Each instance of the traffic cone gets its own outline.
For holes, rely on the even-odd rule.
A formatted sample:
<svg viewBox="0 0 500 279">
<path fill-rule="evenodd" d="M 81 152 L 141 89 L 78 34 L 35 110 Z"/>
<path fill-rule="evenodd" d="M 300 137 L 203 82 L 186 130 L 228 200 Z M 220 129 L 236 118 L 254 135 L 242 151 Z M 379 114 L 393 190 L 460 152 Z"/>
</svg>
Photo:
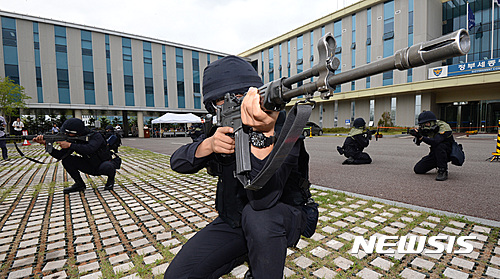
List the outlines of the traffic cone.
<svg viewBox="0 0 500 279">
<path fill-rule="evenodd" d="M 23 146 L 30 146 L 31 145 L 29 141 L 26 139 L 24 139 L 24 141 L 22 145 Z"/>
</svg>

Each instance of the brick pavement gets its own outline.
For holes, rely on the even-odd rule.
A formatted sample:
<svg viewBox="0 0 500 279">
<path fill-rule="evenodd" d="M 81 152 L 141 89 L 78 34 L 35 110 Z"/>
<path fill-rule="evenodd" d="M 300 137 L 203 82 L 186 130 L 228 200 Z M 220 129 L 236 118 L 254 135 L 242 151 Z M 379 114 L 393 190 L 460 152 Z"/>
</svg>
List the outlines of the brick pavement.
<svg viewBox="0 0 500 279">
<path fill-rule="evenodd" d="M 168 264 L 186 241 L 218 215 L 214 210 L 215 179 L 203 172 L 193 175 L 181 175 L 170 170 L 168 156 L 122 146 L 120 152 L 123 162 L 116 179 L 115 191 L 103 191 L 106 177 L 86 177 L 88 188 L 84 193 L 62 194 L 62 189 L 70 184 L 61 164 L 46 155 L 40 146 L 23 147 L 25 154 L 52 163 L 44 165 L 36 164 L 15 156 L 15 150 L 8 148 L 12 160 L 0 163 L 0 210 L 3 214 L 0 220 L 0 278 L 161 278 Z M 313 194 L 320 207 L 320 219 L 316 233 L 310 239 L 302 238 L 296 248 L 288 249 L 285 278 L 380 278 L 442 278 L 500 278 L 500 229 L 448 216 L 443 216 L 382 203 L 321 189 L 314 189 Z M 370 235 L 389 235 L 450 236 L 473 235 L 478 239 L 470 242 L 475 249 L 467 255 L 450 253 L 430 254 L 366 254 L 363 250 L 354 256 L 350 253 L 353 237 L 362 236 L 368 240 Z M 239 265 L 227 278 L 242 278 L 247 268 Z"/>
</svg>

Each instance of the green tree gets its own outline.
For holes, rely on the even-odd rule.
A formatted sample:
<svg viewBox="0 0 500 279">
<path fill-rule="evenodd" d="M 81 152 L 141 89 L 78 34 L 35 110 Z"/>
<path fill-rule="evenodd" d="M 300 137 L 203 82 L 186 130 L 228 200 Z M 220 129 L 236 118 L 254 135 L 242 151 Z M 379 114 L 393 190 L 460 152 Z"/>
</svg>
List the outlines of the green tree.
<svg viewBox="0 0 500 279">
<path fill-rule="evenodd" d="M 380 116 L 383 118 L 379 119 L 378 124 L 379 127 L 393 127 L 394 125 L 392 121 L 390 112 L 385 112 Z M 383 131 L 387 132 L 388 129 L 386 128 L 384 128 Z"/>
<path fill-rule="evenodd" d="M 18 84 L 14 83 L 9 77 L 1 78 L 0 76 L 0 115 L 4 116 L 8 122 L 7 128 L 10 130 L 11 115 L 18 115 L 21 108 L 26 108 L 26 100 L 32 98 L 24 93 L 24 88 Z"/>
</svg>

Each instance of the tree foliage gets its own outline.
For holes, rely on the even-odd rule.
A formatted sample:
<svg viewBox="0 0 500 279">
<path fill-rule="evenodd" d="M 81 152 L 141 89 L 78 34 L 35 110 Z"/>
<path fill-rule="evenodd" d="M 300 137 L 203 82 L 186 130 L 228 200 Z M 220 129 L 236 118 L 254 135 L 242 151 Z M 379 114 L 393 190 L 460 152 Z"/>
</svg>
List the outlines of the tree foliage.
<svg viewBox="0 0 500 279">
<path fill-rule="evenodd" d="M 0 115 L 2 115 L 9 119 L 8 121 L 10 125 L 10 117 L 13 115 L 18 115 L 20 108 L 26 108 L 26 100 L 30 99 L 32 98 L 24 93 L 24 87 L 19 85 L 15 83 L 9 77 L 1 78 L 0 76 Z"/>
</svg>

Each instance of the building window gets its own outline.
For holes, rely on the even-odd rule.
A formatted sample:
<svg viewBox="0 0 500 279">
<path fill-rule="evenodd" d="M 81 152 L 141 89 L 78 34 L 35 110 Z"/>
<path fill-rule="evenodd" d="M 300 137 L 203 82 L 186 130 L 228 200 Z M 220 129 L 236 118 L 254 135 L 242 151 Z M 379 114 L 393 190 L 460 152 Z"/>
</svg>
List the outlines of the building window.
<svg viewBox="0 0 500 279">
<path fill-rule="evenodd" d="M 64 104 L 70 104 L 70 92 L 69 81 L 67 52 L 66 31 L 65 27 L 58 26 L 54 26 L 55 34 L 56 65 L 57 70 L 57 74 L 58 92 L 59 103 Z"/>
<path fill-rule="evenodd" d="M 367 11 L 367 32 L 366 51 L 366 58 L 367 56 L 366 62 L 367 64 L 371 63 L 371 23 L 372 19 L 371 14 L 371 8 L 368 8 Z M 367 77 L 366 80 L 366 87 L 367 89 L 370 88 L 370 84 L 371 80 L 370 77 Z"/>
<path fill-rule="evenodd" d="M 143 42 L 143 59 L 145 87 L 145 91 L 146 105 L 148 107 L 154 107 L 154 87 L 152 63 L 152 56 L 151 43 L 149 42 Z"/>
<path fill-rule="evenodd" d="M 5 76 L 10 78 L 14 83 L 19 84 L 19 75 L 18 60 L 17 41 L 16 22 L 15 18 L 3 17 L 1 18 L 2 28 L 3 54 L 5 70 Z"/>
<path fill-rule="evenodd" d="M 396 107 L 397 101 L 396 97 L 392 97 L 391 100 L 391 122 L 394 124 L 392 125 L 396 125 Z"/>
<path fill-rule="evenodd" d="M 334 22 L 334 38 L 336 42 L 336 45 L 335 56 L 339 61 L 339 66 L 335 72 L 335 74 L 337 74 L 341 72 L 342 64 L 341 56 L 342 48 L 342 23 L 339 19 L 339 21 Z M 334 92 L 337 93 L 341 92 L 341 87 L 342 86 L 338 85 L 335 90 Z"/>
<path fill-rule="evenodd" d="M 287 76 L 290 77 L 291 75 L 291 49 L 290 40 L 288 40 L 287 43 L 287 62 L 288 60 L 287 67 L 288 71 Z"/>
<path fill-rule="evenodd" d="M 273 47 L 272 47 L 268 49 L 268 53 L 269 57 L 268 64 L 269 69 L 268 71 L 269 77 L 269 81 L 273 81 L 274 79 L 274 51 Z"/>
<path fill-rule="evenodd" d="M 280 42 L 279 47 L 279 78 L 282 78 L 282 45 Z"/>
<path fill-rule="evenodd" d="M 135 104 L 134 92 L 133 75 L 132 61 L 131 38 L 122 38 L 122 52 L 123 64 L 124 78 L 125 100 L 125 106 L 134 106 Z"/>
<path fill-rule="evenodd" d="M 353 124 L 355 117 L 355 102 L 353 99 L 351 102 L 351 115 L 350 119 L 351 125 Z"/>
<path fill-rule="evenodd" d="M 110 47 L 109 36 L 107 33 L 105 36 L 105 41 L 106 61 L 107 80 L 108 98 L 108 104 L 113 106 L 112 77 L 111 65 L 110 52 Z"/>
<path fill-rule="evenodd" d="M 83 74 L 84 90 L 84 94 L 85 104 L 94 105 L 96 104 L 95 99 L 94 75 L 93 66 L 92 41 L 92 33 L 89 31 L 81 30 L 81 42 L 82 58 Z"/>
<path fill-rule="evenodd" d="M 414 9 L 414 0 L 408 0 L 409 5 L 408 22 L 409 27 L 408 30 L 408 46 L 412 46 L 413 44 L 413 28 L 414 20 L 413 22 L 414 16 L 413 17 Z M 407 72 L 407 82 L 412 82 L 413 73 L 413 69 L 408 69 Z"/>
<path fill-rule="evenodd" d="M 374 123 L 375 109 L 375 100 L 373 99 L 370 100 L 369 116 L 369 120 L 371 123 L 372 124 Z"/>
<path fill-rule="evenodd" d="M 177 48 L 176 46 L 175 50 L 176 56 L 176 72 L 177 86 L 178 108 L 185 108 L 185 91 L 184 80 L 183 59 L 183 49 L 181 48 Z"/>
<path fill-rule="evenodd" d="M 303 36 L 301 35 L 302 36 L 298 36 L 296 41 L 297 59 L 296 63 L 297 69 L 297 74 L 301 73 L 303 70 Z M 302 86 L 303 82 L 302 81 L 297 83 L 297 87 Z"/>
<path fill-rule="evenodd" d="M 351 39 L 352 37 L 351 50 L 351 68 L 355 68 L 356 54 L 356 14 L 353 14 L 351 18 L 352 22 L 352 34 Z M 352 81 L 351 84 L 351 91 L 354 91 L 355 89 L 355 81 Z"/>
<path fill-rule="evenodd" d="M 265 78 L 264 75 L 264 51 L 261 51 L 261 78 L 264 83 Z"/>
<path fill-rule="evenodd" d="M 311 31 L 310 34 L 310 67 L 311 69 L 314 65 L 314 31 Z M 313 77 L 312 78 L 311 76 L 310 81 L 313 82 Z"/>
<path fill-rule="evenodd" d="M 37 92 L 37 99 L 38 103 L 43 103 L 43 91 L 42 82 L 41 67 L 40 58 L 39 37 L 39 31 L 38 24 L 37 22 L 33 22 L 33 33 L 34 45 L 35 67 L 36 78 Z"/>
<path fill-rule="evenodd" d="M 322 26 L 321 29 L 321 36 L 323 37 L 325 34 L 325 26 Z"/>
<path fill-rule="evenodd" d="M 200 79 L 199 58 L 199 52 L 193 50 L 192 54 L 192 58 L 193 78 L 193 86 L 194 104 L 194 108 L 197 109 L 201 109 L 201 96 Z"/>
<path fill-rule="evenodd" d="M 394 1 L 392 0 L 384 3 L 384 24 L 383 47 L 383 58 L 388 57 L 394 55 Z M 383 74 L 383 85 L 393 85 L 393 71 L 390 71 Z"/>
<path fill-rule="evenodd" d="M 162 45 L 162 59 L 163 77 L 163 81 L 164 95 L 164 99 L 165 107 L 168 107 L 169 103 L 168 100 L 168 96 L 167 77 L 167 69 L 166 64 L 167 66 L 166 54 L 166 50 L 165 45 Z M 207 54 L 207 62 L 209 65 L 210 61 L 210 56 L 211 55 Z"/>
<path fill-rule="evenodd" d="M 416 95 L 415 98 L 415 125 L 418 125 L 418 117 L 421 112 L 421 95 Z"/>
</svg>

